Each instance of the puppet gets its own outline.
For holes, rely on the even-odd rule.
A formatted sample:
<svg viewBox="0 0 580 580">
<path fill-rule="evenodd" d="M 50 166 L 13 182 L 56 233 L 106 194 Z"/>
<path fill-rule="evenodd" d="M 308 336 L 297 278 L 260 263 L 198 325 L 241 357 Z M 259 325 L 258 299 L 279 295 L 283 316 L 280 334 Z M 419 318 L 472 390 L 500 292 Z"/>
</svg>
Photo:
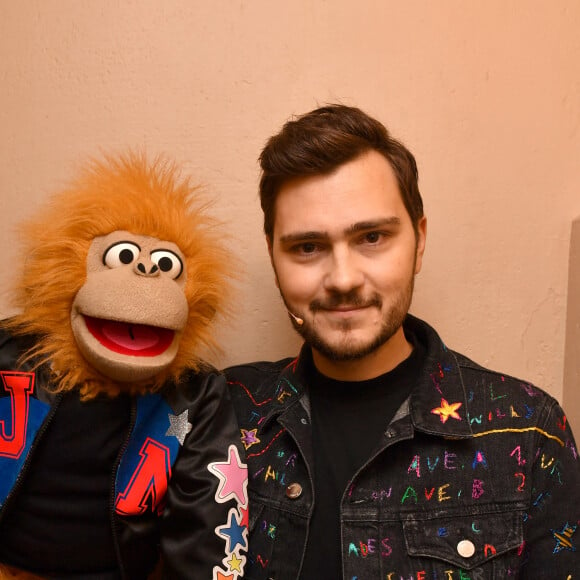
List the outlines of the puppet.
<svg viewBox="0 0 580 580">
<path fill-rule="evenodd" d="M 234 580 L 242 577 L 247 546 L 247 479 L 238 430 L 223 377 L 203 361 L 202 353 L 216 348 L 211 321 L 226 308 L 228 256 L 219 233 L 190 178 L 183 178 L 176 165 L 161 157 L 149 163 L 144 154 L 130 153 L 89 162 L 67 189 L 55 195 L 43 212 L 22 226 L 23 252 L 14 295 L 19 313 L 0 325 L 0 570 L 25 571 L 43 577 L 107 579 L 120 578 L 146 578 L 161 560 L 164 576 L 175 578 L 216 578 Z"/>
</svg>

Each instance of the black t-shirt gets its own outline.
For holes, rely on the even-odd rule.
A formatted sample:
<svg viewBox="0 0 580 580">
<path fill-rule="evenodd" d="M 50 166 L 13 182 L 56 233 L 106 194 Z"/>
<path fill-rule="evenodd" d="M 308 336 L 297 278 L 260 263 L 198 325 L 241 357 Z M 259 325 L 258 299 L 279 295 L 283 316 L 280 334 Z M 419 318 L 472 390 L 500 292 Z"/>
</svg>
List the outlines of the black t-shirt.
<svg viewBox="0 0 580 580">
<path fill-rule="evenodd" d="M 370 380 L 346 382 L 331 379 L 319 373 L 313 365 L 307 370 L 312 422 L 312 441 L 315 459 L 314 472 L 314 510 L 311 522 L 301 580 L 332 580 L 342 578 L 340 524 L 340 505 L 342 496 L 357 470 L 364 465 L 400 406 L 410 394 L 416 383 L 425 353 L 422 345 L 415 345 L 410 356 L 389 372 Z"/>
<path fill-rule="evenodd" d="M 16 497 L 0 527 L 0 560 L 22 569 L 64 577 L 71 575 L 79 578 L 81 573 L 95 574 L 100 578 L 116 577 L 117 564 L 111 531 L 112 487 L 114 483 L 114 466 L 129 425 L 130 401 L 128 397 L 100 398 L 82 403 L 75 392 L 64 396 L 45 433 L 33 453 L 32 461 Z"/>
</svg>

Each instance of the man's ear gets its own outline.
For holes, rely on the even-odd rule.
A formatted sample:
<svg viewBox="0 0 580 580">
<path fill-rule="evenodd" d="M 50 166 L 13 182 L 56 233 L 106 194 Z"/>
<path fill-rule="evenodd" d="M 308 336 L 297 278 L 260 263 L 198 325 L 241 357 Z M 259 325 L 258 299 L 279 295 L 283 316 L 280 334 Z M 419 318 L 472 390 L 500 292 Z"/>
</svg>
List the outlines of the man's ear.
<svg viewBox="0 0 580 580">
<path fill-rule="evenodd" d="M 424 216 L 420 218 L 420 219 L 417 225 L 417 230 L 416 237 L 417 241 L 416 246 L 416 255 L 415 274 L 418 274 L 420 272 L 422 265 L 422 260 L 425 249 L 426 244 L 427 224 L 427 218 Z"/>
<path fill-rule="evenodd" d="M 274 263 L 273 254 L 273 246 L 272 239 L 270 236 L 266 235 L 266 241 L 269 255 L 271 264 L 274 274 L 275 279 L 275 283 L 278 289 L 280 288 L 278 279 Z"/>
</svg>

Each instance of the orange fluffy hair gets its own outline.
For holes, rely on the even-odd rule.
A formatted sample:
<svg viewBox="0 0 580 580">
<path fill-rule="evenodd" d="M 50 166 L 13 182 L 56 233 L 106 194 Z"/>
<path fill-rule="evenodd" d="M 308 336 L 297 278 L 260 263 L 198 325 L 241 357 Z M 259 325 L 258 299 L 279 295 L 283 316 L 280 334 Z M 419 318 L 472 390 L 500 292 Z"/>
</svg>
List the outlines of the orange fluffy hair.
<svg viewBox="0 0 580 580">
<path fill-rule="evenodd" d="M 56 393 L 79 388 L 84 399 L 88 399 L 103 391 L 113 395 L 129 388 L 132 392 L 155 391 L 169 380 L 177 381 L 186 369 L 200 370 L 204 365 L 199 354 L 201 346 L 212 352 L 217 349 L 210 327 L 216 313 L 224 313 L 230 273 L 228 255 L 222 243 L 224 237 L 216 229 L 216 222 L 205 213 L 206 209 L 190 179 L 181 177 L 176 165 L 160 157 L 149 163 L 144 154 L 131 152 L 120 156 L 106 156 L 103 161 L 92 160 L 69 187 L 52 198 L 50 205 L 35 218 L 21 226 L 24 253 L 23 268 L 15 291 L 15 305 L 21 312 L 7 323 L 16 334 L 35 334 L 38 338 L 36 344 L 25 356 L 26 360 L 35 360 L 35 366 L 49 362 L 59 378 L 52 388 Z M 181 335 L 179 351 L 171 365 L 147 384 L 122 386 L 107 379 L 86 362 L 79 351 L 71 328 L 70 317 L 73 300 L 86 280 L 86 258 L 93 238 L 111 233 L 117 229 L 174 242 L 185 255 L 187 274 L 185 293 L 189 308 L 189 318 Z"/>
</svg>

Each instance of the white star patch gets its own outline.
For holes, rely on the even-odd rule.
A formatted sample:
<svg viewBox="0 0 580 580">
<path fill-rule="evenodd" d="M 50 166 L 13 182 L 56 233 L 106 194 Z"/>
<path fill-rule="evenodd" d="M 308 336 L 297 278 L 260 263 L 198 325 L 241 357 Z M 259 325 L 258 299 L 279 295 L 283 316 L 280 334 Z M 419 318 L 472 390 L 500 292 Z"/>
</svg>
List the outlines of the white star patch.
<svg viewBox="0 0 580 580">
<path fill-rule="evenodd" d="M 182 446 L 186 436 L 192 429 L 192 424 L 188 420 L 188 411 L 184 410 L 180 415 L 168 414 L 170 426 L 165 434 L 167 436 L 174 435 Z"/>
</svg>

